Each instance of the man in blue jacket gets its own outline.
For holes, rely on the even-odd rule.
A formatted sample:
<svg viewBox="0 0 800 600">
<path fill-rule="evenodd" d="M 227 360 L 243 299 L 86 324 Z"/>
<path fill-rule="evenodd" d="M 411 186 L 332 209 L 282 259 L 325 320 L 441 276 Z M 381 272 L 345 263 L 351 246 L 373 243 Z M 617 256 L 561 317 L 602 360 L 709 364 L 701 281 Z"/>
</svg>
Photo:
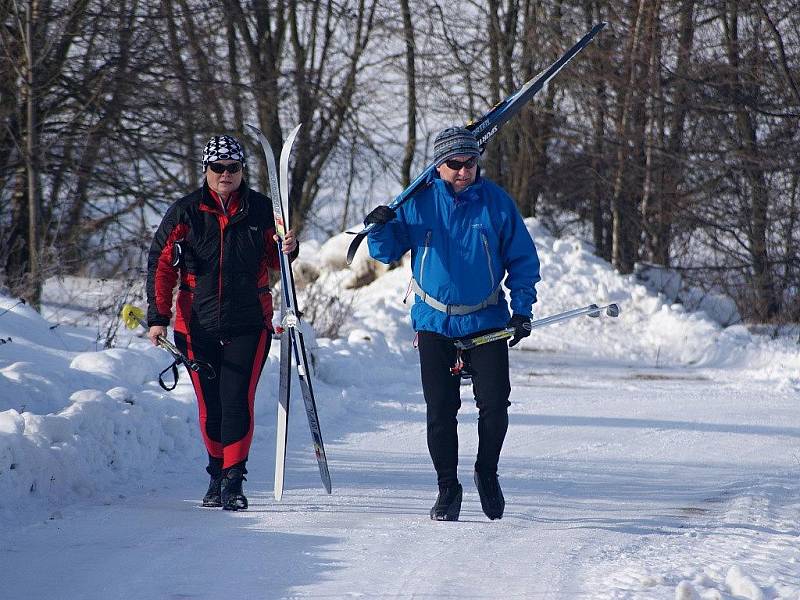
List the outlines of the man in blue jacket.
<svg viewBox="0 0 800 600">
<path fill-rule="evenodd" d="M 411 313 L 413 327 L 417 331 L 423 391 L 427 407 L 427 443 L 437 475 L 439 492 L 429 516 L 436 520 L 458 520 L 463 490 L 457 476 L 458 451 L 457 414 L 460 407 L 460 378 L 450 372 L 459 357 L 454 340 L 512 326 L 515 330 L 512 346 L 531 333 L 532 304 L 536 301 L 535 285 L 540 279 L 536 248 L 512 199 L 501 187 L 480 176 L 478 164 L 481 149 L 473 133 L 464 128 L 454 127 L 443 130 L 434 141 L 435 174 L 427 185 L 410 200 L 394 210 L 386 206 L 377 206 L 364 221 L 378 225 L 368 236 L 370 256 L 384 263 L 398 260 L 410 249 L 415 300 Z M 507 428 L 510 389 L 508 347 L 503 339 L 464 352 L 462 358 L 470 369 L 478 413 L 479 446 L 473 474 L 483 511 L 491 519 L 502 518 L 505 502 L 497 477 L 498 461 Z M 502 284 L 505 275 L 505 285 L 510 291 L 510 310 Z"/>
</svg>

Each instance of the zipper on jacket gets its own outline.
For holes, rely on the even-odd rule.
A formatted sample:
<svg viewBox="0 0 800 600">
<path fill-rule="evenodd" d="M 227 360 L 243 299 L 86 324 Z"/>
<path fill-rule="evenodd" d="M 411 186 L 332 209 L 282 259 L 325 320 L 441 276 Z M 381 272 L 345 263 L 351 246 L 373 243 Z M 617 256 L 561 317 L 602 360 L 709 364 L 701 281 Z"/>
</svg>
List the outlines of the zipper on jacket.
<svg viewBox="0 0 800 600">
<path fill-rule="evenodd" d="M 420 278 L 418 284 L 422 287 L 424 276 L 424 272 L 425 264 L 429 249 L 432 236 L 432 230 L 428 230 L 426 234 L 425 241 L 425 246 L 421 260 L 420 267 Z"/>
<path fill-rule="evenodd" d="M 224 246 L 224 228 L 222 220 L 218 220 L 220 232 L 219 270 L 218 283 L 218 330 L 221 329 L 221 318 L 222 302 L 223 284 L 222 286 L 223 278 L 223 268 Z"/>
<path fill-rule="evenodd" d="M 492 265 L 491 255 L 490 253 L 488 239 L 485 232 L 481 231 L 481 235 L 482 241 L 486 256 L 488 269 L 489 271 L 491 282 L 491 288 L 490 292 L 494 291 L 495 285 L 495 279 L 493 270 Z"/>
</svg>

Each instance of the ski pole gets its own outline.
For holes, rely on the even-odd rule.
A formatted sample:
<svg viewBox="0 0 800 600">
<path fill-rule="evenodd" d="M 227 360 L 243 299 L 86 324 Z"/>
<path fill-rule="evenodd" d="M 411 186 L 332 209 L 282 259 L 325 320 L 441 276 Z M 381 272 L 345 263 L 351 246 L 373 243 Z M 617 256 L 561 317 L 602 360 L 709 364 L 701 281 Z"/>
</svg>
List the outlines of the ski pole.
<svg viewBox="0 0 800 600">
<path fill-rule="evenodd" d="M 531 322 L 531 329 L 539 328 L 574 318 L 579 316 L 586 315 L 594 318 L 599 317 L 604 311 L 607 316 L 614 318 L 619 316 L 620 310 L 618 304 L 614 303 L 602 306 L 593 303 L 585 307 L 574 309 L 539 319 Z M 470 338 L 459 339 L 454 342 L 455 347 L 460 350 L 466 350 L 471 349 L 477 346 L 499 340 L 509 339 L 514 336 L 515 329 L 510 327 L 501 330 Z"/>
<path fill-rule="evenodd" d="M 164 335 L 158 335 L 157 340 L 158 346 L 172 355 L 174 361 L 172 365 L 160 373 L 159 378 L 160 385 L 166 390 L 171 391 L 177 384 L 178 376 L 178 372 L 176 367 L 177 363 L 181 363 L 194 372 L 205 375 L 209 379 L 214 379 L 216 374 L 212 366 L 207 363 L 190 359 L 186 356 L 171 342 Z M 126 327 L 132 330 L 139 326 L 148 329 L 147 325 L 144 319 L 144 311 L 140 308 L 130 304 L 126 304 L 122 306 L 121 314 L 121 318 Z M 166 371 L 172 369 L 175 382 L 170 389 L 163 382 L 162 376 Z"/>
<path fill-rule="evenodd" d="M 25 299 L 21 299 L 12 306 L 0 312 L 0 316 L 2 316 L 14 309 L 17 306 L 21 304 L 26 304 L 26 300 Z"/>
</svg>

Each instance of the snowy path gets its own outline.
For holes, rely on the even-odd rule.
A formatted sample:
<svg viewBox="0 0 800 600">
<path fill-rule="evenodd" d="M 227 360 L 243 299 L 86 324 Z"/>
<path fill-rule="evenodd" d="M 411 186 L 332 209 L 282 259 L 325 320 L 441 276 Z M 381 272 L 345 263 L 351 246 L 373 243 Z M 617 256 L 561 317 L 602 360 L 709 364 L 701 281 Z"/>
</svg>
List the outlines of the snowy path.
<svg viewBox="0 0 800 600">
<path fill-rule="evenodd" d="M 531 351 L 514 351 L 511 425 L 501 461 L 501 480 L 508 500 L 504 520 L 491 523 L 483 516 L 470 475 L 476 444 L 476 415 L 469 388 L 462 388 L 460 475 L 466 491 L 460 523 L 432 523 L 426 515 L 436 490 L 425 446 L 424 409 L 418 388 L 416 364 L 395 368 L 395 379 L 372 394 L 351 384 L 345 393 L 365 399 L 357 411 L 326 416 L 324 395 L 338 393 L 330 375 L 319 388 L 319 403 L 335 491 L 330 497 L 322 491 L 308 444 L 308 434 L 298 400 L 293 407 L 286 494 L 281 504 L 272 501 L 272 431 L 265 422 L 257 432 L 247 485 L 252 509 L 237 515 L 195 506 L 206 485 L 201 471 L 155 474 L 143 494 L 112 499 L 101 505 L 75 504 L 52 520 L 0 532 L 0 557 L 3 597 L 39 599 L 214 598 L 585 598 L 689 599 L 696 598 L 800 599 L 800 413 L 795 392 L 725 380 L 731 372 L 648 368 Z"/>
</svg>

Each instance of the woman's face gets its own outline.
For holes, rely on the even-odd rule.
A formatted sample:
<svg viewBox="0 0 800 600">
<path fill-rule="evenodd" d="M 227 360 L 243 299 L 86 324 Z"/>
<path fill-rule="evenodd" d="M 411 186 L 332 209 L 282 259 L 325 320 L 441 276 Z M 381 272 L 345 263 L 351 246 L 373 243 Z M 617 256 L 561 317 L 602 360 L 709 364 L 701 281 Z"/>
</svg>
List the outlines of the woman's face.
<svg viewBox="0 0 800 600">
<path fill-rule="evenodd" d="M 220 160 L 209 164 L 206 170 L 206 177 L 209 188 L 214 191 L 222 198 L 226 198 L 241 185 L 243 174 L 242 166 L 239 161 L 231 160 Z M 228 165 L 234 165 L 239 168 L 232 174 Z M 214 169 L 221 170 L 223 166 L 226 167 L 221 173 L 217 173 Z"/>
</svg>

